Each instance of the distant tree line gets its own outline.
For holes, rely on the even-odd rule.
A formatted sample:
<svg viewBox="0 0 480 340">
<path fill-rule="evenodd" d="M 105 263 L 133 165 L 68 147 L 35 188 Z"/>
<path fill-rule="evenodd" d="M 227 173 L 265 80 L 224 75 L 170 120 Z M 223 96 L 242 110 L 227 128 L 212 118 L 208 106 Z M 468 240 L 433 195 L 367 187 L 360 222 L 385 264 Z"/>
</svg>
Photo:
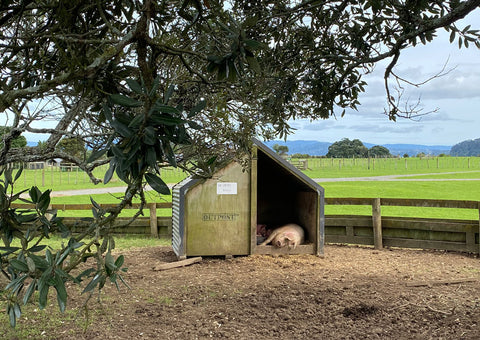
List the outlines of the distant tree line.
<svg viewBox="0 0 480 340">
<path fill-rule="evenodd" d="M 463 141 L 453 146 L 452 147 L 450 153 L 451 156 L 480 156 L 480 138 L 473 140 L 469 140 Z"/>
<path fill-rule="evenodd" d="M 392 157 L 390 151 L 385 147 L 378 145 L 374 146 L 369 149 L 358 139 L 351 140 L 347 138 L 343 138 L 342 140 L 336 142 L 329 146 L 328 152 L 326 157 L 333 158 L 350 158 L 357 157 L 355 158 L 378 157 Z"/>
<path fill-rule="evenodd" d="M 378 145 L 374 146 L 369 149 L 358 139 L 351 140 L 347 138 L 341 140 L 336 142 L 329 146 L 328 153 L 324 156 L 313 156 L 306 154 L 294 153 L 296 154 L 290 155 L 295 158 L 321 158 L 325 157 L 330 158 L 348 158 L 387 157 L 393 157 L 388 148 Z M 277 154 L 282 155 L 288 154 L 289 148 L 285 145 L 273 144 L 273 149 Z"/>
</svg>

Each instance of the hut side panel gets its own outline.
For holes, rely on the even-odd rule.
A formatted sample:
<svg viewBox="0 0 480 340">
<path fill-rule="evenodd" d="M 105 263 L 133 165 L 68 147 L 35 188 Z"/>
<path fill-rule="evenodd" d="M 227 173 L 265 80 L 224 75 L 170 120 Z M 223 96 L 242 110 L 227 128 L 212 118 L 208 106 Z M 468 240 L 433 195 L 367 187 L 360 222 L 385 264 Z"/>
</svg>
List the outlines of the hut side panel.
<svg viewBox="0 0 480 340">
<path fill-rule="evenodd" d="M 297 217 L 300 225 L 304 227 L 306 233 L 306 237 L 307 243 L 312 242 L 317 239 L 318 235 L 318 194 L 315 192 L 298 192 L 296 195 L 296 205 Z"/>
<path fill-rule="evenodd" d="M 215 174 L 213 178 L 191 188 L 186 195 L 185 209 L 186 251 L 187 256 L 242 255 L 249 255 L 250 247 L 250 175 L 246 172 L 242 171 L 242 167 L 237 162 L 233 162 Z"/>
</svg>

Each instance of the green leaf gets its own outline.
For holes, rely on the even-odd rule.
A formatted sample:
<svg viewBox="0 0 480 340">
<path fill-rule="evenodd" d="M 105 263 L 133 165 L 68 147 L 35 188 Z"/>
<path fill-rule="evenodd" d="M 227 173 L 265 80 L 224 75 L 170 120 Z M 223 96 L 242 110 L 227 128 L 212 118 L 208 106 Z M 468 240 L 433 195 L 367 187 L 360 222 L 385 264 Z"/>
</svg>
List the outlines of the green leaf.
<svg viewBox="0 0 480 340">
<path fill-rule="evenodd" d="M 149 97 L 151 97 L 155 94 L 159 87 L 160 83 L 160 78 L 158 75 L 154 80 L 152 86 L 152 87 L 149 93 Z"/>
<path fill-rule="evenodd" d="M 23 164 L 22 164 L 16 174 L 15 177 L 14 181 L 17 181 L 21 175 L 23 171 Z"/>
<path fill-rule="evenodd" d="M 156 141 L 157 141 L 155 129 L 151 126 L 149 126 L 145 128 L 144 132 L 144 136 L 143 140 L 145 144 L 150 145 L 155 145 Z"/>
<path fill-rule="evenodd" d="M 52 254 L 48 248 L 45 253 L 45 258 L 47 262 L 50 266 L 53 264 L 53 259 Z"/>
<path fill-rule="evenodd" d="M 4 252 L 5 253 L 1 253 L 0 256 L 6 256 L 10 254 L 15 252 L 16 251 L 22 249 L 19 247 L 0 247 L 0 252 Z"/>
<path fill-rule="evenodd" d="M 120 148 L 116 146 L 112 146 L 111 149 L 112 152 L 115 157 L 119 159 L 124 159 L 125 157 L 125 156 Z"/>
<path fill-rule="evenodd" d="M 132 120 L 129 124 L 128 127 L 133 128 L 138 128 L 144 120 L 145 117 L 144 114 L 137 114 Z"/>
<path fill-rule="evenodd" d="M 115 119 L 111 124 L 111 125 L 117 133 L 124 137 L 130 137 L 133 133 L 133 131 L 126 125 L 120 122 L 119 120 Z"/>
<path fill-rule="evenodd" d="M 41 286 L 39 283 L 39 307 L 40 309 L 44 309 L 46 306 L 48 299 L 49 284 L 43 283 Z"/>
<path fill-rule="evenodd" d="M 97 273 L 94 277 L 88 284 L 82 292 L 82 294 L 93 290 L 98 284 L 102 277 L 103 276 L 99 273 Z"/>
<path fill-rule="evenodd" d="M 28 302 L 30 298 L 35 291 L 37 281 L 34 279 L 29 285 L 27 289 L 26 290 L 25 294 L 23 298 L 23 303 L 25 306 Z"/>
<path fill-rule="evenodd" d="M 40 190 L 35 186 L 33 186 L 29 191 L 29 195 L 32 201 L 32 202 L 36 204 L 38 201 L 38 199 L 41 195 L 42 194 Z"/>
<path fill-rule="evenodd" d="M 105 102 L 103 105 L 103 112 L 105 117 L 107 121 L 111 124 L 113 120 L 112 113 L 110 108 Z"/>
<path fill-rule="evenodd" d="M 18 293 L 23 287 L 24 282 L 28 276 L 29 275 L 20 275 L 22 276 L 17 276 L 14 280 L 10 281 L 10 282 L 5 288 L 5 290 L 7 290 L 11 289 L 13 293 L 17 292 Z"/>
<path fill-rule="evenodd" d="M 56 260 L 56 265 L 59 266 L 62 264 L 66 257 L 70 254 L 72 249 L 70 247 L 66 247 L 61 254 Z M 58 255 L 60 253 L 57 253 L 57 257 Z"/>
<path fill-rule="evenodd" d="M 170 195 L 170 189 L 169 189 L 167 184 L 159 177 L 154 174 L 150 173 L 145 173 L 145 178 L 148 184 L 156 191 L 161 194 L 168 195 Z"/>
<path fill-rule="evenodd" d="M 120 255 L 115 262 L 115 266 L 118 268 L 119 268 L 123 265 L 124 261 L 124 255 Z"/>
<path fill-rule="evenodd" d="M 28 272 L 29 270 L 27 263 L 23 261 L 16 259 L 11 259 L 9 263 L 10 263 L 10 265 L 14 270 L 22 272 Z"/>
<path fill-rule="evenodd" d="M 33 261 L 37 269 L 42 270 L 44 270 L 48 268 L 49 266 L 48 262 L 42 257 L 36 255 L 30 254 L 29 255 L 29 259 L 30 257 Z"/>
<path fill-rule="evenodd" d="M 139 107 L 143 105 L 143 103 L 132 98 L 119 94 L 112 94 L 110 97 L 113 103 L 117 104 L 124 107 Z"/>
<path fill-rule="evenodd" d="M 138 94 L 143 94 L 143 90 L 142 87 L 136 80 L 132 79 L 126 79 L 126 81 L 131 90 Z"/>
<path fill-rule="evenodd" d="M 9 321 L 12 328 L 15 328 L 16 326 L 16 317 L 15 312 L 13 306 L 8 305 L 7 308 L 7 312 L 9 316 Z"/>
<path fill-rule="evenodd" d="M 157 100 L 157 101 L 153 106 L 151 110 L 153 111 L 151 112 L 157 113 L 159 112 L 166 113 L 174 115 L 179 115 L 180 113 L 178 109 L 172 106 L 166 105 L 159 100 Z"/>
<path fill-rule="evenodd" d="M 5 181 L 5 187 L 7 187 L 14 182 L 12 180 L 12 175 L 13 169 L 11 168 L 7 169 L 6 169 L 4 173 Z"/>
<path fill-rule="evenodd" d="M 64 312 L 66 307 L 67 299 L 67 293 L 66 291 L 64 282 L 60 275 L 56 275 L 55 278 L 55 284 L 54 286 L 56 290 L 57 294 L 57 301 L 61 312 Z"/>
<path fill-rule="evenodd" d="M 104 184 L 110 183 L 109 182 L 113 176 L 116 166 L 115 160 L 113 158 L 110 162 L 110 164 L 109 168 L 106 172 L 104 176 Z"/>
<path fill-rule="evenodd" d="M 115 265 L 115 261 L 113 257 L 110 252 L 107 252 L 105 256 L 105 265 L 107 269 L 111 272 L 113 272 L 117 269 Z"/>
<path fill-rule="evenodd" d="M 50 204 L 51 199 L 50 198 L 50 194 L 51 190 L 49 189 L 42 193 L 38 200 L 37 208 L 39 209 L 42 214 L 45 214 Z"/>
<path fill-rule="evenodd" d="M 34 273 L 36 269 L 35 263 L 34 262 L 32 258 L 28 257 L 27 256 L 26 261 L 28 266 L 29 272 Z"/>
<path fill-rule="evenodd" d="M 145 160 L 148 165 L 152 167 L 154 167 L 155 166 L 157 162 L 157 158 L 155 149 L 153 146 L 146 148 L 145 156 Z"/>
</svg>

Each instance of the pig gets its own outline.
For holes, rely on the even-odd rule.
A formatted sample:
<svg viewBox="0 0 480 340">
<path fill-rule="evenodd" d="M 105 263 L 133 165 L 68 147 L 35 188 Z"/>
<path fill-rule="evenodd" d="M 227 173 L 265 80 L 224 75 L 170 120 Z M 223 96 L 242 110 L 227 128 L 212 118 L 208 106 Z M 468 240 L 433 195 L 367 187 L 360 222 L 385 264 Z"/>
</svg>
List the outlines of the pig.
<svg viewBox="0 0 480 340">
<path fill-rule="evenodd" d="M 293 247 L 294 250 L 298 244 L 303 244 L 305 235 L 303 228 L 296 224 L 290 223 L 275 229 L 273 231 L 269 237 L 263 242 L 259 245 L 265 245 L 271 242 L 272 245 L 276 247 L 281 248 L 287 246 L 289 250 Z"/>
</svg>

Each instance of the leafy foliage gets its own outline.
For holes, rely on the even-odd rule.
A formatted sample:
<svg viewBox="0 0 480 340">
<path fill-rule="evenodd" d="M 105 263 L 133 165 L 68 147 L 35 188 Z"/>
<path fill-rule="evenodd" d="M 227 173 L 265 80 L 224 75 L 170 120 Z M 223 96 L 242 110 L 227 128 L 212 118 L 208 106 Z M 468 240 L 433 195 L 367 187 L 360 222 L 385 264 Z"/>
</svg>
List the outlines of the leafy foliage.
<svg viewBox="0 0 480 340">
<path fill-rule="evenodd" d="M 386 147 L 378 145 L 371 147 L 368 151 L 369 156 L 372 157 L 389 157 L 391 156 L 390 151 Z"/>
<path fill-rule="evenodd" d="M 351 158 L 353 157 L 358 158 L 363 157 L 367 157 L 368 152 L 368 148 L 365 147 L 361 141 L 357 139 L 352 140 L 345 138 L 340 141 L 338 141 L 329 146 L 328 152 L 326 157 L 341 158 Z"/>
<path fill-rule="evenodd" d="M 68 154 L 81 159 L 85 157 L 86 151 L 84 143 L 82 139 L 77 137 L 65 137 L 67 138 L 62 138 L 59 142 L 56 148 L 58 151 L 63 153 Z"/>
<path fill-rule="evenodd" d="M 338 141 L 329 146 L 328 152 L 326 157 L 339 158 L 351 158 L 374 157 L 387 157 L 391 156 L 390 151 L 385 147 L 377 145 L 372 147 L 369 149 L 358 139 L 351 140 L 347 138 L 345 138 L 340 141 Z"/>
</svg>

